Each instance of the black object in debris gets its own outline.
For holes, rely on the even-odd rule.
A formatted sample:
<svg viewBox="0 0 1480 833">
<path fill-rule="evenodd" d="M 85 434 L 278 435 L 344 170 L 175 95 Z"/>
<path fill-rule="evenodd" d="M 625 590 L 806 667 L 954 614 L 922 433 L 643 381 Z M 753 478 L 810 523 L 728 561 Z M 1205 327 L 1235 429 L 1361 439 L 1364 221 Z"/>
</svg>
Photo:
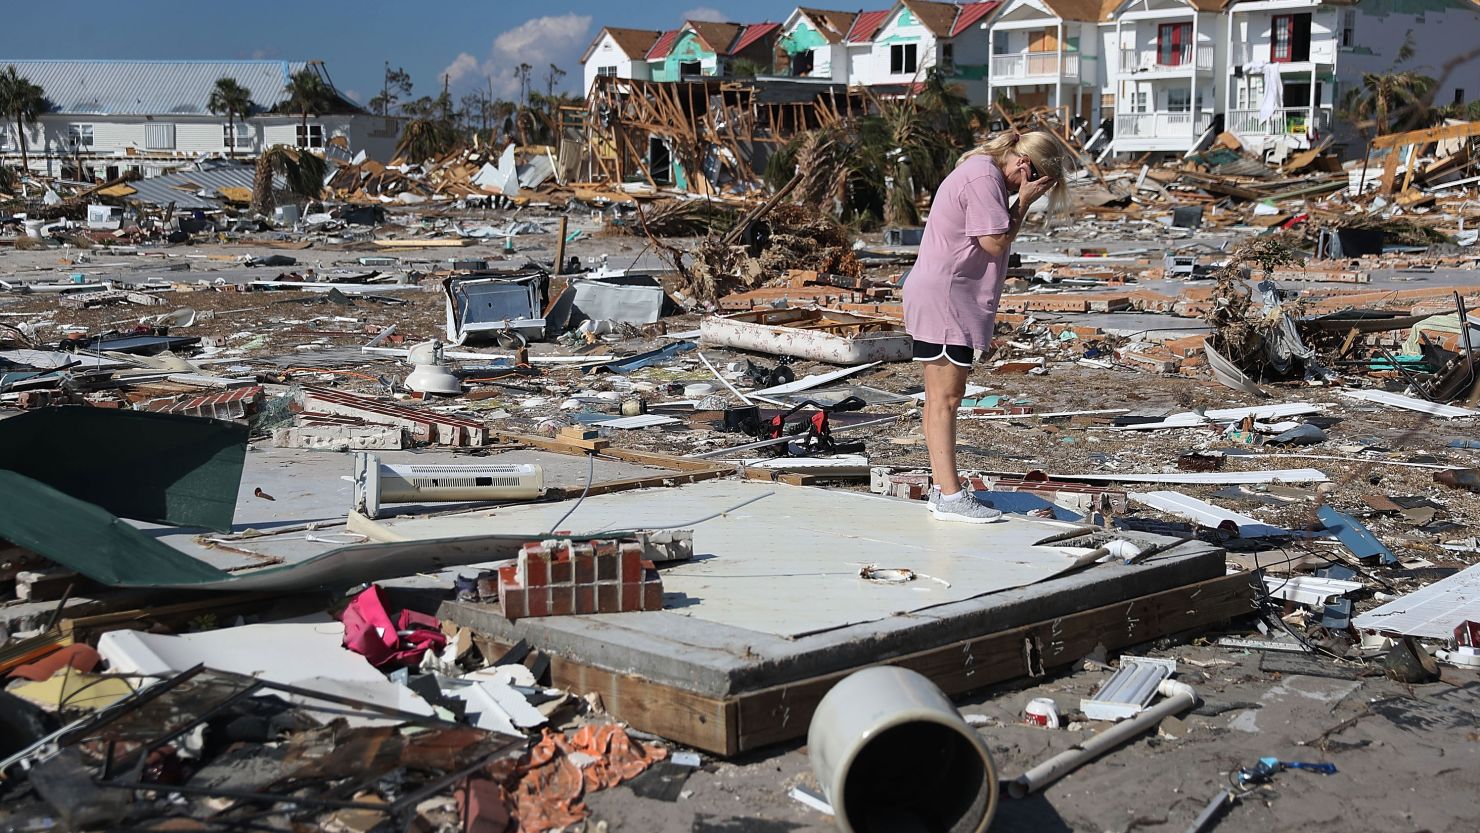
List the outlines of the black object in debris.
<svg viewBox="0 0 1480 833">
<path fill-rule="evenodd" d="M 55 720 L 44 711 L 33 704 L 8 692 L 0 691 L 0 757 L 7 757 L 30 746 L 55 729 Z"/>
<path fill-rule="evenodd" d="M 725 431 L 740 432 L 753 435 L 759 431 L 761 426 L 760 407 L 753 405 L 729 407 L 724 412 L 722 427 Z"/>
<path fill-rule="evenodd" d="M 283 267 L 293 266 L 297 264 L 297 260 L 293 257 L 279 254 L 275 254 L 253 260 L 250 265 L 254 266 Z"/>
<path fill-rule="evenodd" d="M 551 661 L 548 655 L 540 651 L 535 651 L 521 663 L 529 669 L 536 682 L 543 684 L 550 684 Z"/>
<path fill-rule="evenodd" d="M 671 802 L 676 801 L 681 794 L 688 778 L 695 770 L 691 767 L 675 764 L 670 761 L 662 761 L 655 764 L 636 778 L 629 782 L 627 786 L 639 797 Z"/>
<path fill-rule="evenodd" d="M 492 662 L 493 666 L 502 666 L 507 665 L 522 664 L 524 659 L 531 652 L 531 647 L 527 641 L 521 639 L 517 643 L 510 647 L 506 653 Z"/>
<path fill-rule="evenodd" d="M 1173 227 L 1193 229 L 1199 228 L 1202 224 L 1204 206 L 1196 205 L 1191 206 L 1177 206 L 1173 208 L 1172 223 Z"/>
</svg>

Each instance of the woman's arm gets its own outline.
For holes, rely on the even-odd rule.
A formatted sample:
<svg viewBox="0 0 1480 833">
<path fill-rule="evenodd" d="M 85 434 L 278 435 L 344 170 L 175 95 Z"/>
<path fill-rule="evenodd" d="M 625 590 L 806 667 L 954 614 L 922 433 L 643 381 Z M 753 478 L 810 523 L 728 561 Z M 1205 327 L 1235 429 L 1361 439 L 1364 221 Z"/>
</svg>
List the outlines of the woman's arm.
<svg viewBox="0 0 1480 833">
<path fill-rule="evenodd" d="M 1023 218 L 1018 208 L 1023 203 L 1020 202 L 1009 210 L 1010 224 L 1008 231 L 998 234 L 981 236 L 976 238 L 978 245 L 991 256 L 995 258 L 1005 256 L 1009 250 L 1012 242 L 1019 232 Z"/>
</svg>

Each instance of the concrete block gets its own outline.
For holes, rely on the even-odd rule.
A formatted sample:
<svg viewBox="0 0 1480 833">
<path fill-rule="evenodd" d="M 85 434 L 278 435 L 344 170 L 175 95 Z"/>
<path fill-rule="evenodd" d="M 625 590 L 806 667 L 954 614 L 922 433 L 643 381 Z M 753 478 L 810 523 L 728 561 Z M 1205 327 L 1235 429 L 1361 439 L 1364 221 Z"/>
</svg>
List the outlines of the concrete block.
<svg viewBox="0 0 1480 833">
<path fill-rule="evenodd" d="M 399 450 L 406 446 L 403 428 L 391 426 L 362 426 L 324 425 L 315 426 L 280 427 L 274 431 L 273 440 L 274 447 L 332 451 L 367 450 Z"/>
</svg>

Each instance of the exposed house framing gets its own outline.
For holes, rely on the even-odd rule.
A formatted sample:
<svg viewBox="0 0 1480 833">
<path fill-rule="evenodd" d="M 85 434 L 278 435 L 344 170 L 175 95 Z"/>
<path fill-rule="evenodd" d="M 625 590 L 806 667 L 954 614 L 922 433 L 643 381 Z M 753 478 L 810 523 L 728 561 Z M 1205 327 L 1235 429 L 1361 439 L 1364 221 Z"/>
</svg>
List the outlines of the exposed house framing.
<svg viewBox="0 0 1480 833">
<path fill-rule="evenodd" d="M 818 128 L 871 111 L 866 92 L 837 84 L 766 79 L 723 80 L 704 79 L 674 83 L 598 77 L 587 99 L 585 133 L 592 160 L 592 179 L 621 183 L 637 176 L 655 187 L 672 184 L 668 172 L 655 169 L 651 152 L 657 140 L 683 172 L 689 192 L 716 193 L 721 182 L 759 183 L 769 155 L 799 132 Z"/>
</svg>

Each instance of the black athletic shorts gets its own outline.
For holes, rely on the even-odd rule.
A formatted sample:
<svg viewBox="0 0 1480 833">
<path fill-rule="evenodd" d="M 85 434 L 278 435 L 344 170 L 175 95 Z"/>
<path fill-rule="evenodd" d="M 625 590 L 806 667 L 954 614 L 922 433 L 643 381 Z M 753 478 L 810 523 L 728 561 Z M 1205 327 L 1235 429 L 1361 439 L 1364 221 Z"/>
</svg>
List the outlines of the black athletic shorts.
<svg viewBox="0 0 1480 833">
<path fill-rule="evenodd" d="M 945 345 L 923 341 L 916 339 L 913 343 L 913 360 L 920 362 L 930 362 L 943 357 L 953 364 L 962 367 L 971 367 L 975 358 L 975 352 L 974 348 L 958 345 Z"/>
</svg>

